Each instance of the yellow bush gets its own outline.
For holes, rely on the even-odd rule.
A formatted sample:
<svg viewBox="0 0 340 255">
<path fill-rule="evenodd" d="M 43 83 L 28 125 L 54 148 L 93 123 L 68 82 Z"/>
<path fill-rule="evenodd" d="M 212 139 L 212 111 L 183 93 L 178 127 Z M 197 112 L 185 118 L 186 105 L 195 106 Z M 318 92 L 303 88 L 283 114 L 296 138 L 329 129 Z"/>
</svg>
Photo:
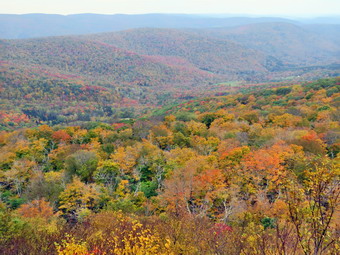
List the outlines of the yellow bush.
<svg viewBox="0 0 340 255">
<path fill-rule="evenodd" d="M 75 238 L 68 235 L 67 234 L 66 239 L 62 240 L 61 244 L 57 243 L 55 244 L 57 252 L 58 255 L 92 255 L 88 251 L 86 242 L 78 241 L 75 240 Z"/>
</svg>

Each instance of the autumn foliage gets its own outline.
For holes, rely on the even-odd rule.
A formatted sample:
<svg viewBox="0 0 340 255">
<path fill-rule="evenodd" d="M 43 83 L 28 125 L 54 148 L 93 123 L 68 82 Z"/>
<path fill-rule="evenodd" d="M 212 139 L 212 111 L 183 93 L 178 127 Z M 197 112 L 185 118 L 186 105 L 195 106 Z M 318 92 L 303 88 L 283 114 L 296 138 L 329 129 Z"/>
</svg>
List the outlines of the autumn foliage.
<svg viewBox="0 0 340 255">
<path fill-rule="evenodd" d="M 37 127 L 0 132 L 0 254 L 220 254 L 339 254 L 339 176 L 340 172 L 339 143 L 339 90 L 335 79 L 279 88 L 265 89 L 250 93 L 240 93 L 196 100 L 165 110 L 167 115 L 154 120 L 138 120 L 128 123 L 108 124 L 95 122 L 82 126 L 55 126 L 41 125 Z"/>
</svg>

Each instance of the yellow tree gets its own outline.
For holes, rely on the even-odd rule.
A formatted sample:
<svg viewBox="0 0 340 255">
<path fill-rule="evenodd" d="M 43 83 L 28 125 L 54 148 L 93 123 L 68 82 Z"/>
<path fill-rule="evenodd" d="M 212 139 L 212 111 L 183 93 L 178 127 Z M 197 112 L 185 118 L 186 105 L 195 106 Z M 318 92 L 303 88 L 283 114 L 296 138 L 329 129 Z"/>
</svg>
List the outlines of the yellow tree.
<svg viewBox="0 0 340 255">
<path fill-rule="evenodd" d="M 340 190 L 339 181 L 340 171 L 339 156 L 335 162 L 324 162 L 316 165 L 314 169 L 307 169 L 305 172 L 306 180 L 301 184 L 294 182 L 293 178 L 286 178 L 285 199 L 289 209 L 289 220 L 294 226 L 296 236 L 304 254 L 312 254 L 316 255 L 327 254 L 339 254 L 340 250 L 339 234 L 338 229 L 339 228 Z"/>
<path fill-rule="evenodd" d="M 72 183 L 68 184 L 65 190 L 60 194 L 59 199 L 59 205 L 60 203 L 59 209 L 64 212 L 64 214 L 72 217 L 76 216 L 76 213 L 82 209 L 95 209 L 97 205 L 99 198 L 100 193 L 97 186 L 93 184 L 86 184 L 80 181 L 79 177 L 74 177 Z"/>
</svg>

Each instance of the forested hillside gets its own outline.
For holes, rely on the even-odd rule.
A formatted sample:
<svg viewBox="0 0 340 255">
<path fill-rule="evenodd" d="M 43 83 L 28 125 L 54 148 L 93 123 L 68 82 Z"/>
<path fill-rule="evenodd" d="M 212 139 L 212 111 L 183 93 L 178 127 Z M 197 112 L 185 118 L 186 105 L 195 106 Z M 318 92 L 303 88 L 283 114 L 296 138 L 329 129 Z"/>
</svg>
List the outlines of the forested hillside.
<svg viewBox="0 0 340 255">
<path fill-rule="evenodd" d="M 213 254 L 339 254 L 339 212 L 340 128 L 339 124 L 340 78 L 333 78 L 291 85 L 259 88 L 245 87 L 232 94 L 197 98 L 169 107 L 158 109 L 144 119 L 134 119 L 127 123 L 108 124 L 97 122 L 88 122 L 81 126 L 55 126 L 41 125 L 37 127 L 0 132 L 0 254 Z M 102 99 L 106 92 L 98 88 L 98 96 L 93 91 L 87 95 L 93 102 Z M 77 96 L 72 88 L 84 88 L 76 84 L 60 84 L 66 92 Z"/>
<path fill-rule="evenodd" d="M 198 67 L 199 69 L 222 75 L 238 72 L 263 72 L 267 71 L 267 65 L 274 65 L 274 69 L 276 63 L 268 63 L 265 55 L 260 52 L 243 47 L 232 41 L 217 39 L 199 35 L 195 35 L 191 33 L 173 29 L 136 29 L 119 32 L 95 35 L 84 37 L 107 43 L 123 49 L 132 51 L 140 54 L 152 56 L 166 59 L 167 56 L 175 56 L 183 60 L 183 65 L 191 64 Z M 168 62 L 172 61 L 169 58 Z"/>
<path fill-rule="evenodd" d="M 23 125 L 24 123 L 15 123 L 16 116 L 22 116 L 29 123 L 47 121 L 53 124 L 80 121 L 90 121 L 92 116 L 99 120 L 112 121 L 112 118 L 128 118 L 148 107 L 158 105 L 161 100 L 165 103 L 164 93 L 173 93 L 177 89 L 182 91 L 189 87 L 193 95 L 195 88 L 191 85 L 217 82 L 221 80 L 218 76 L 189 64 L 180 59 L 176 62 L 176 57 L 169 58 L 168 63 L 162 59 L 153 58 L 128 51 L 107 44 L 86 40 L 59 37 L 55 38 L 11 42 L 1 41 L 1 66 L 0 87 L 2 91 L 0 96 L 1 102 L 1 113 L 9 116 L 9 121 L 16 125 Z M 4 117 L 0 121 L 5 122 Z"/>
<path fill-rule="evenodd" d="M 235 41 L 242 45 L 251 49 L 257 50 L 274 57 L 281 61 L 283 65 L 298 66 L 323 65 L 338 62 L 340 58 L 339 41 L 338 42 L 339 35 L 340 25 L 330 25 L 326 26 L 320 25 L 299 26 L 291 23 L 260 23 L 256 24 L 251 24 L 236 27 L 209 29 L 204 30 L 208 36 Z"/>
<path fill-rule="evenodd" d="M 186 100 L 218 93 L 230 93 L 236 88 L 244 88 L 270 82 L 274 84 L 281 82 L 288 84 L 303 80 L 314 80 L 318 78 L 336 76 L 340 74 L 339 62 L 340 50 L 334 27 L 325 25 L 304 27 L 286 23 L 260 23 L 237 27 L 193 30 L 187 29 L 142 28 L 116 32 L 79 36 L 52 37 L 20 40 L 0 40 L 0 130 L 6 130 L 45 124 L 53 125 L 60 124 L 76 125 L 91 121 L 100 121 L 111 124 L 120 120 L 148 114 L 154 109 L 166 105 L 180 103 Z"/>
</svg>

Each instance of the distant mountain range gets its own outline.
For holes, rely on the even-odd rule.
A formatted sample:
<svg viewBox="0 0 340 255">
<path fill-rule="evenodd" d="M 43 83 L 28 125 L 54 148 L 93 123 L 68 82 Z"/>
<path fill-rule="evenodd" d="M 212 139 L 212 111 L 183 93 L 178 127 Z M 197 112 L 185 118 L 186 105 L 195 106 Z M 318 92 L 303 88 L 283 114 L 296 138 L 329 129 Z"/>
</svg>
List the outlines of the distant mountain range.
<svg viewBox="0 0 340 255">
<path fill-rule="evenodd" d="M 249 24 L 268 22 L 285 22 L 295 24 L 326 24 L 340 24 L 340 17 L 332 17 L 312 19 L 289 19 L 274 17 L 239 17 L 217 16 L 173 14 L 155 14 L 125 15 L 121 14 L 111 15 L 89 14 L 63 15 L 41 14 L 28 14 L 22 15 L 2 14 L 0 17 L 0 38 L 5 39 L 12 39 L 29 38 L 49 36 L 70 35 L 96 33 L 118 31 L 134 28 L 140 28 L 144 27 L 155 28 L 210 28 L 239 26 Z"/>
</svg>

